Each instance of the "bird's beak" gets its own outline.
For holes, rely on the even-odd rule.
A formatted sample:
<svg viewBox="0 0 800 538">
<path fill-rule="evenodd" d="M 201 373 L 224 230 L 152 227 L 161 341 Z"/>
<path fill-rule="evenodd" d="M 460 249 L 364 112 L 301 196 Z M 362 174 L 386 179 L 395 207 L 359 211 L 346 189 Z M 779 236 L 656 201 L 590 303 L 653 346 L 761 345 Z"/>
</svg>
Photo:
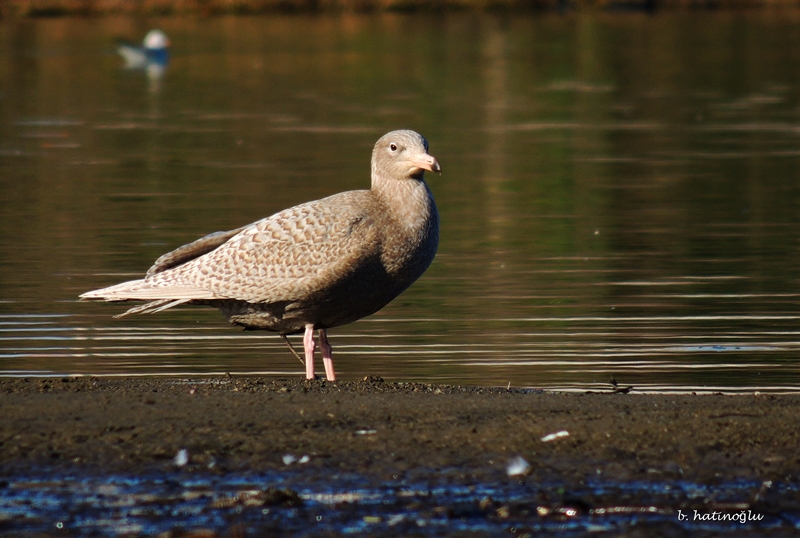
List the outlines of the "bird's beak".
<svg viewBox="0 0 800 538">
<path fill-rule="evenodd" d="M 437 160 L 432 155 L 424 154 L 411 161 L 413 165 L 418 168 L 436 173 L 441 175 L 441 168 Z"/>
</svg>

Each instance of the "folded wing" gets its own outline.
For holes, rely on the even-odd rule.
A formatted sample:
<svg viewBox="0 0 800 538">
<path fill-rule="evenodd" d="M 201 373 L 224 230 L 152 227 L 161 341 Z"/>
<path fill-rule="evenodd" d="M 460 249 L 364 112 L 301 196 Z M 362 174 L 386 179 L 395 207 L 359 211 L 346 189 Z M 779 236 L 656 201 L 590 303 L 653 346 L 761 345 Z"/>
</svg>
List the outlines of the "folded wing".
<svg viewBox="0 0 800 538">
<path fill-rule="evenodd" d="M 131 281 L 83 294 L 81 298 L 111 301 L 146 300 L 154 302 L 130 310 L 125 314 L 159 311 L 195 300 L 233 299 L 256 303 L 300 300 L 323 291 L 348 275 L 366 260 L 379 257 L 381 247 L 380 234 L 369 215 L 374 202 L 369 191 L 351 191 L 294 207 L 240 229 L 212 234 L 177 249 L 159 258 L 151 268 L 144 279 Z"/>
</svg>

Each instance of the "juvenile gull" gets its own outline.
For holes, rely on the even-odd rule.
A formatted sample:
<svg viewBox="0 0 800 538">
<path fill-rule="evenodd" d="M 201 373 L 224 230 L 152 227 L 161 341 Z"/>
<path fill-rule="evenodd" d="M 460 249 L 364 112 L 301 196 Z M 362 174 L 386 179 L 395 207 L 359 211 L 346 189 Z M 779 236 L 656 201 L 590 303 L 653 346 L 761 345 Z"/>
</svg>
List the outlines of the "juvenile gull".
<svg viewBox="0 0 800 538">
<path fill-rule="evenodd" d="M 381 309 L 420 277 L 433 260 L 438 246 L 439 218 L 434 199 L 424 179 L 424 171 L 440 173 L 439 162 L 427 152 L 429 143 L 415 131 L 399 130 L 388 133 L 378 140 L 371 155 L 371 190 L 348 191 L 290 208 L 239 229 L 211 234 L 159 257 L 143 278 L 82 294 L 80 298 L 110 301 L 142 300 L 149 301 L 118 316 L 158 312 L 183 304 L 198 304 L 218 307 L 231 323 L 250 329 L 264 329 L 279 332 L 287 342 L 286 335 L 303 332 L 306 378 L 314 379 L 314 330 L 319 330 L 319 343 L 328 381 L 336 379 L 326 330 L 355 321 Z"/>
</svg>

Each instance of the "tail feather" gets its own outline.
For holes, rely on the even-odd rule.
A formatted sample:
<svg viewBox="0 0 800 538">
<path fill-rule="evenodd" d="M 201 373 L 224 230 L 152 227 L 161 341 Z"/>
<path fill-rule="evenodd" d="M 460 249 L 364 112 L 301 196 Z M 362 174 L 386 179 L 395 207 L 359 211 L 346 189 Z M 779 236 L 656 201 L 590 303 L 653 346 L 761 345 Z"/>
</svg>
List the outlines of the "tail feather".
<svg viewBox="0 0 800 538">
<path fill-rule="evenodd" d="M 178 301 L 219 299 L 224 298 L 211 291 L 187 286 L 164 284 L 160 285 L 146 279 L 140 279 L 121 283 L 113 286 L 84 293 L 79 298 L 86 300 L 120 301 L 133 300 L 139 300 L 156 301 L 161 300 Z"/>
<path fill-rule="evenodd" d="M 113 317 L 120 318 L 135 314 L 145 314 L 161 312 L 170 308 L 196 300 L 202 300 L 217 299 L 222 297 L 210 291 L 194 288 L 188 286 L 160 285 L 146 279 L 140 279 L 122 283 L 102 289 L 90 291 L 80 295 L 80 300 L 99 300 L 113 302 L 118 302 L 132 300 L 139 300 L 148 301 L 147 303 L 131 308 L 125 312 Z"/>
<path fill-rule="evenodd" d="M 191 301 L 190 299 L 180 299 L 176 300 L 168 299 L 162 299 L 160 300 L 152 301 L 145 304 L 134 307 L 121 314 L 114 316 L 115 320 L 135 314 L 150 314 L 160 312 L 165 310 Z"/>
</svg>

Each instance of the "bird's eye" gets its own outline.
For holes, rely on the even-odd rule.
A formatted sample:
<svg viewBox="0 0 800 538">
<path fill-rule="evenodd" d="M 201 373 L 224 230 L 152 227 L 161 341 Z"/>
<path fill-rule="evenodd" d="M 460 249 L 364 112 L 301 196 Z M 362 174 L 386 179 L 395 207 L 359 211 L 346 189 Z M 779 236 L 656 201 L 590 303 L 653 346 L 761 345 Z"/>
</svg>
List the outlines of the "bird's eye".
<svg viewBox="0 0 800 538">
<path fill-rule="evenodd" d="M 391 151 L 396 151 L 397 149 L 397 145 L 395 143 L 391 143 L 390 146 Z"/>
</svg>

